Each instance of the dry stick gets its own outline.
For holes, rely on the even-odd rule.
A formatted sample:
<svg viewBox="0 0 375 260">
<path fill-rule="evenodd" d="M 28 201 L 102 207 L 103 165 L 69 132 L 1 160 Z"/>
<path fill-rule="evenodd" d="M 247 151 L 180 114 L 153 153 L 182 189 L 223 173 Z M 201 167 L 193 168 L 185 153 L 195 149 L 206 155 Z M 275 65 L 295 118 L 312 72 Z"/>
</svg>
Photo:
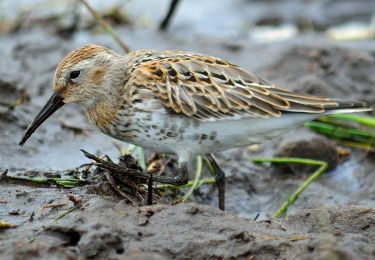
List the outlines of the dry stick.
<svg viewBox="0 0 375 260">
<path fill-rule="evenodd" d="M 117 186 L 116 182 L 112 176 L 109 171 L 105 171 L 105 176 L 112 187 L 117 193 L 129 201 L 134 205 L 136 205 L 136 202 L 129 196 L 125 193 Z"/>
<path fill-rule="evenodd" d="M 84 4 L 89 11 L 97 20 L 106 32 L 111 35 L 114 39 L 126 53 L 129 53 L 131 51 L 127 44 L 124 43 L 124 42 L 113 29 L 91 5 L 85 0 L 80 0 L 81 3 Z"/>
<path fill-rule="evenodd" d="M 159 29 L 165 31 L 169 25 L 170 23 L 170 21 L 173 15 L 180 0 L 171 0 L 170 6 L 167 14 L 163 20 L 160 24 Z"/>
<path fill-rule="evenodd" d="M 156 174 L 156 176 L 160 176 L 165 170 L 168 164 L 170 163 L 171 159 L 172 158 L 168 158 L 164 164 L 162 164 L 159 170 Z"/>
<path fill-rule="evenodd" d="M 114 172 L 135 178 L 145 180 L 147 181 L 149 178 L 149 174 L 147 174 L 142 171 L 132 169 L 121 166 L 115 164 L 101 159 L 96 156 L 85 151 L 81 149 L 81 150 L 87 158 L 94 160 L 97 167 L 105 169 Z M 152 177 L 153 181 L 163 183 L 169 184 L 180 185 L 185 184 L 185 183 L 178 179 L 160 176 L 154 176 Z"/>
<path fill-rule="evenodd" d="M 44 209 L 49 208 L 53 208 L 62 207 L 66 205 L 68 203 L 56 203 L 54 204 L 46 204 L 41 207 L 41 215 L 43 215 Z"/>
</svg>

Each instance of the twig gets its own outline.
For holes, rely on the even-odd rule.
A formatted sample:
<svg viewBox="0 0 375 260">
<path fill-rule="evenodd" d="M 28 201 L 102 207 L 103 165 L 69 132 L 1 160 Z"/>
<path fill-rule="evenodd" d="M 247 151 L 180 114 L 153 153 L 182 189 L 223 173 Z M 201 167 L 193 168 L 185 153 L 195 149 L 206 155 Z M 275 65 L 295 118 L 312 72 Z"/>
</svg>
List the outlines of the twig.
<svg viewBox="0 0 375 260">
<path fill-rule="evenodd" d="M 162 164 L 161 164 L 160 168 L 156 174 L 158 176 L 164 172 L 167 166 L 171 161 L 171 158 L 167 158 L 165 162 Z"/>
<path fill-rule="evenodd" d="M 81 150 L 87 158 L 94 160 L 97 167 L 105 169 L 114 172 L 128 176 L 133 178 L 137 178 L 146 181 L 149 179 L 149 174 L 145 173 L 141 171 L 132 169 L 117 165 L 99 158 L 98 157 L 83 150 Z M 175 180 L 171 178 L 160 176 L 153 176 L 152 178 L 154 182 L 167 183 L 165 184 L 182 185 L 182 181 L 177 179 Z"/>
<path fill-rule="evenodd" d="M 47 208 L 56 208 L 65 206 L 68 203 L 56 203 L 52 204 L 46 204 L 41 207 L 41 215 L 43 215 L 44 210 Z"/>
<path fill-rule="evenodd" d="M 57 32 L 61 37 L 66 38 L 70 38 L 72 35 L 78 28 L 79 23 L 81 18 L 79 11 L 78 5 L 78 1 L 74 1 L 74 4 L 70 7 L 69 14 L 72 14 L 72 20 L 68 26 L 60 28 L 57 29 Z"/>
<path fill-rule="evenodd" d="M 173 15 L 180 0 L 171 0 L 169 9 L 167 14 L 160 24 L 159 27 L 159 29 L 165 31 L 168 27 L 170 23 L 170 21 Z"/>
<path fill-rule="evenodd" d="M 35 213 L 34 210 L 30 216 L 29 221 L 30 222 L 32 222 L 34 219 Z"/>
<path fill-rule="evenodd" d="M 327 169 L 328 165 L 325 161 L 314 160 L 301 158 L 291 158 L 277 157 L 275 158 L 254 158 L 252 161 L 255 163 L 297 163 L 309 165 L 315 165 L 320 167 L 300 186 L 294 193 L 290 195 L 287 201 L 275 212 L 274 217 L 276 218 L 281 216 L 287 211 L 289 206 L 293 204 L 297 199 L 299 195 Z"/>
<path fill-rule="evenodd" d="M 133 199 L 120 189 L 116 183 L 116 182 L 109 171 L 105 171 L 105 175 L 108 181 L 112 187 L 119 195 L 123 197 L 129 201 L 134 205 L 136 205 L 136 203 Z"/>
<path fill-rule="evenodd" d="M 120 46 L 125 52 L 125 53 L 129 53 L 130 52 L 130 48 L 128 46 L 118 35 L 113 29 L 91 5 L 85 0 L 80 0 L 81 3 L 84 4 L 89 11 L 97 20 L 105 31 L 112 36 L 112 37 Z"/>
<path fill-rule="evenodd" d="M 67 196 L 68 198 L 74 205 L 75 206 L 77 207 L 80 206 L 81 202 L 82 201 L 76 198 L 72 195 L 69 195 Z"/>
</svg>

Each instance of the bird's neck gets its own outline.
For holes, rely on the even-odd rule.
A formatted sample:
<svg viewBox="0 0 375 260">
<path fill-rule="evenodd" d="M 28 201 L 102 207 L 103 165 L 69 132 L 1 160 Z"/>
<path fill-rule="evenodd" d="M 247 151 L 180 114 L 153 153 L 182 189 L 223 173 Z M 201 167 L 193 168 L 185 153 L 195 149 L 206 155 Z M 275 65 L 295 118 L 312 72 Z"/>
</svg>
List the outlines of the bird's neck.
<svg viewBox="0 0 375 260">
<path fill-rule="evenodd" d="M 122 98 L 124 89 L 124 85 L 127 79 L 127 71 L 126 64 L 123 63 L 122 59 L 117 59 L 112 63 L 107 71 L 109 74 L 102 83 L 103 94 L 97 95 L 94 102 L 88 106 L 85 107 L 85 112 L 91 122 L 103 132 L 107 132 L 112 123 L 113 123 L 119 109 L 122 104 Z"/>
<path fill-rule="evenodd" d="M 91 123 L 100 129 L 101 131 L 106 132 L 110 126 L 113 122 L 117 114 L 119 102 L 115 101 L 114 100 L 107 97 L 104 98 L 99 100 L 98 100 L 95 105 L 89 108 L 85 108 L 85 112 Z"/>
</svg>

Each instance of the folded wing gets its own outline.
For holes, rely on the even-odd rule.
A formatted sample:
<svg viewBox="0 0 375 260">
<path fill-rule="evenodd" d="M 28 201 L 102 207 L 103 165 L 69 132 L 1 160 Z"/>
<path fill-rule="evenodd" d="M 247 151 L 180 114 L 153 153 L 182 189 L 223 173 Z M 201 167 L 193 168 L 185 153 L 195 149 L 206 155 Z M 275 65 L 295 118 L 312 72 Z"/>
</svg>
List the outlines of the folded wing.
<svg viewBox="0 0 375 260">
<path fill-rule="evenodd" d="M 167 51 L 151 54 L 142 62 L 138 62 L 137 68 L 132 72 L 131 81 L 139 87 L 150 89 L 155 96 L 159 99 L 165 107 L 176 113 L 206 121 L 216 121 L 231 118 L 236 119 L 246 117 L 278 117 L 285 113 L 293 112 L 314 113 L 323 113 L 329 110 L 339 109 L 341 103 L 330 99 L 295 93 L 276 86 L 265 80 L 246 71 L 240 67 L 218 58 L 184 52 Z M 350 103 L 345 103 L 347 107 Z"/>
</svg>

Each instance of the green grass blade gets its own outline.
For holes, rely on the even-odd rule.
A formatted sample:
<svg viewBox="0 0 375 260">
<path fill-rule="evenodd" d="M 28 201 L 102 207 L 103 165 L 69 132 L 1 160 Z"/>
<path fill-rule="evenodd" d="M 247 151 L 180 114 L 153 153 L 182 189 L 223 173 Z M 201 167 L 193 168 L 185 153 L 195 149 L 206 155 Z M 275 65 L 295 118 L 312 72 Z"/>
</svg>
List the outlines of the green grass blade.
<svg viewBox="0 0 375 260">
<path fill-rule="evenodd" d="M 312 183 L 327 169 L 328 165 L 326 162 L 322 161 L 309 159 L 288 157 L 277 157 L 273 158 L 254 158 L 251 160 L 255 163 L 296 163 L 310 165 L 314 165 L 319 166 L 317 170 L 298 188 L 294 193 L 290 195 L 287 201 L 283 203 L 281 207 L 275 212 L 274 217 L 276 218 L 281 216 L 285 214 L 290 206 L 296 201 L 301 193 Z"/>
<path fill-rule="evenodd" d="M 137 146 L 135 150 L 136 153 L 139 166 L 144 170 L 146 170 L 146 162 L 145 158 L 144 149 L 142 147 L 138 146 Z"/>
<path fill-rule="evenodd" d="M 183 202 L 184 202 L 189 199 L 189 198 L 193 192 L 198 186 L 199 185 L 202 171 L 202 157 L 198 155 L 196 160 L 197 160 L 195 176 L 193 181 L 192 185 L 187 193 L 183 196 L 182 201 Z"/>
<path fill-rule="evenodd" d="M 190 181 L 186 184 L 177 186 L 168 184 L 161 184 L 156 186 L 157 188 L 157 189 L 165 191 L 166 190 L 178 190 L 184 188 L 189 188 L 193 186 L 193 181 Z M 202 185 L 210 184 L 215 184 L 216 182 L 214 177 L 210 177 L 210 178 L 201 179 L 198 184 L 196 188 L 198 188 Z"/>
<path fill-rule="evenodd" d="M 304 124 L 311 129 L 319 133 L 335 139 L 350 141 L 368 145 L 368 146 L 375 145 L 374 140 L 375 142 L 375 133 L 372 131 L 368 131 L 356 128 L 350 127 L 341 126 L 333 125 L 330 123 L 325 122 L 311 121 Z"/>
<path fill-rule="evenodd" d="M 375 128 L 375 118 L 370 116 L 361 116 L 354 114 L 335 114 L 328 116 L 331 118 L 349 121 L 354 122 L 367 126 L 374 128 Z"/>
</svg>

